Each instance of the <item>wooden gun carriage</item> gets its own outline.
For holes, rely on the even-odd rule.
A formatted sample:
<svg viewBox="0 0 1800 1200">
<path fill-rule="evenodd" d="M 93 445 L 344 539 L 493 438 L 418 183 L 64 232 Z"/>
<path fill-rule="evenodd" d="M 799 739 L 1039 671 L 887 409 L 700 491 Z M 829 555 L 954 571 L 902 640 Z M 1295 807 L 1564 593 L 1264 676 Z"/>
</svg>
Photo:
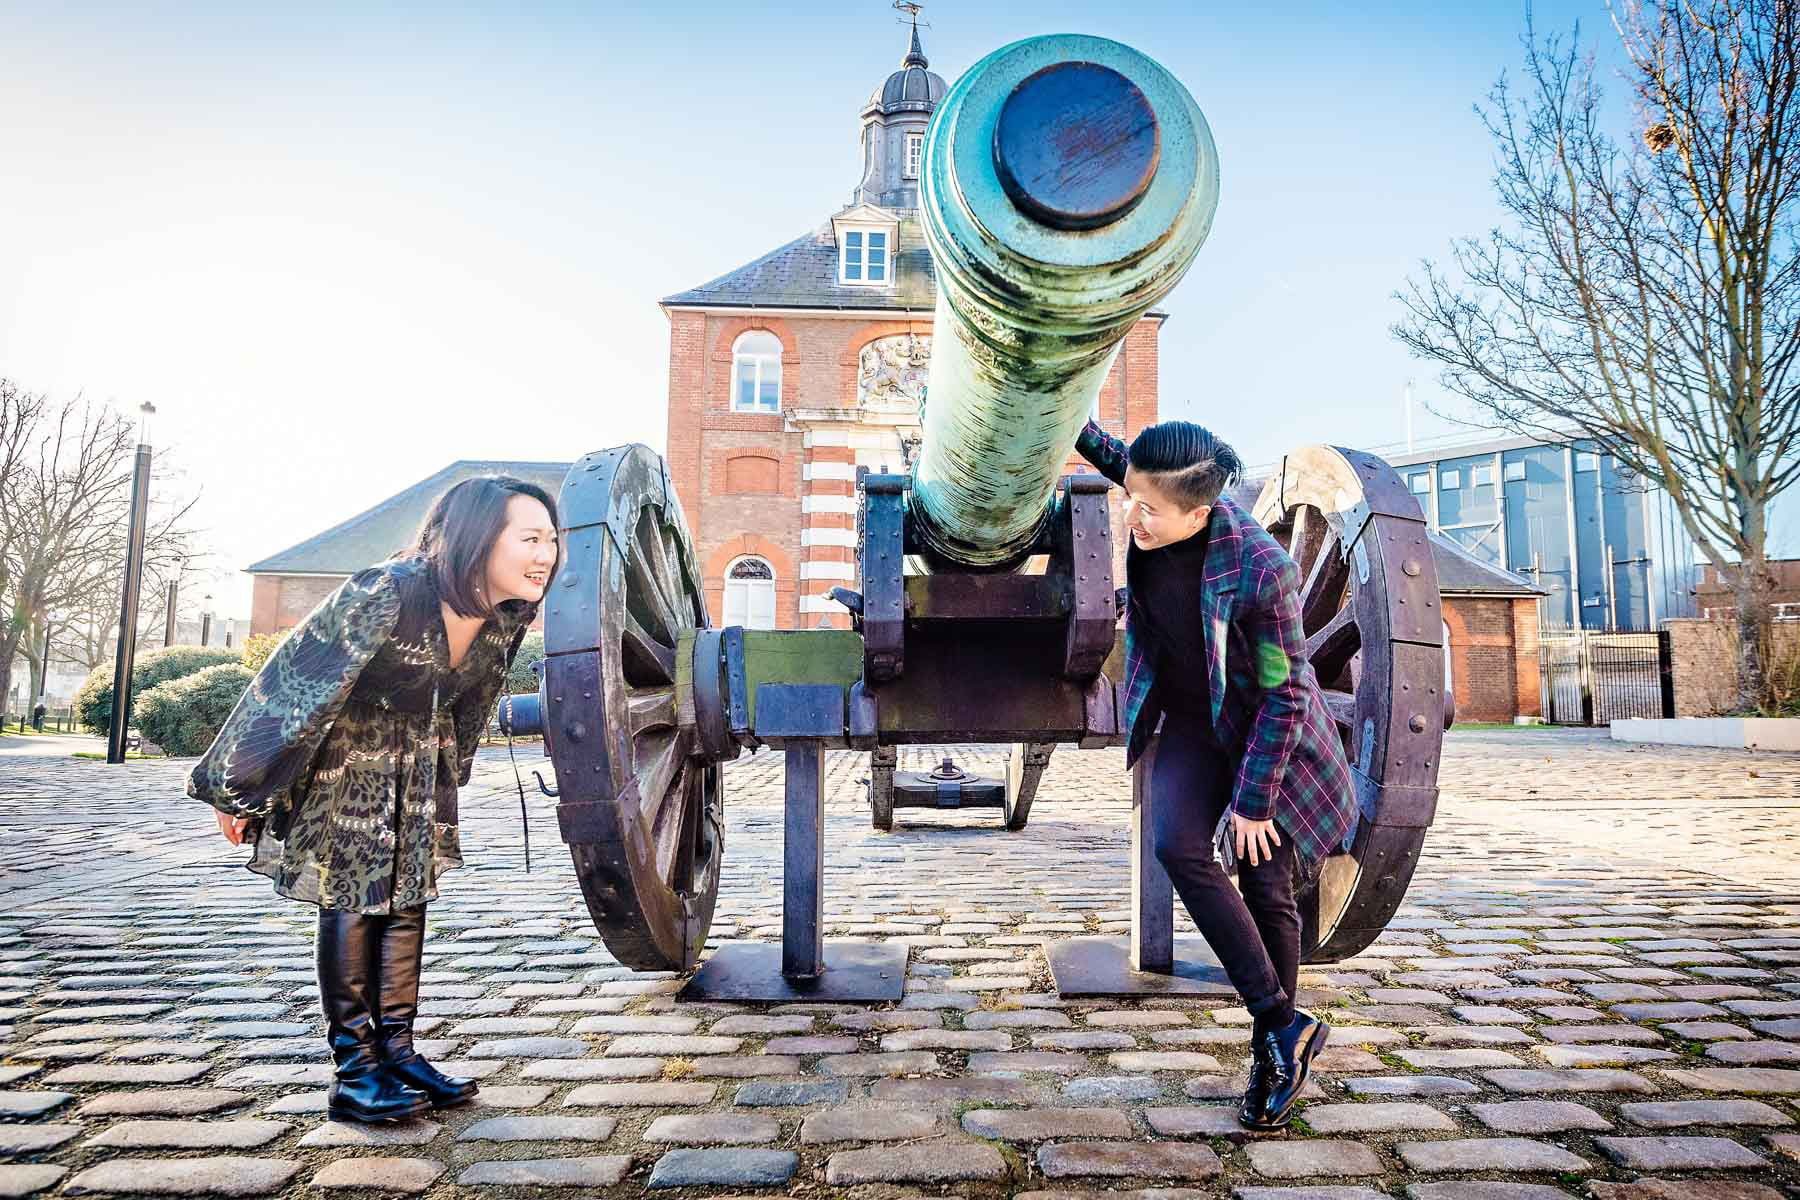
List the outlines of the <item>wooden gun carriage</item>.
<svg viewBox="0 0 1800 1200">
<path fill-rule="evenodd" d="M 506 719 L 514 730 L 544 732 L 558 785 L 558 819 L 595 925 L 620 962 L 640 969 L 692 970 L 702 957 L 724 859 L 724 764 L 752 744 L 786 750 L 783 943 L 720 946 L 689 988 L 721 998 L 896 999 L 904 982 L 905 947 L 821 939 L 823 758 L 831 748 L 869 751 L 878 781 L 902 744 L 1014 742 L 1007 825 L 1021 829 L 1051 745 L 1121 745 L 1115 557 L 1105 479 L 1060 473 L 1127 330 L 1181 278 L 1205 239 L 1217 199 L 1217 158 L 1206 122 L 1182 85 L 1146 56 L 1106 39 L 1064 35 L 1013 43 L 975 65 L 941 102 L 925 139 L 921 214 L 940 289 L 922 448 L 909 475 L 869 474 L 858 482 L 858 590 L 833 591 L 852 614 L 852 629 L 771 631 L 711 627 L 688 532 L 666 466 L 643 445 L 589 453 L 571 468 L 559 495 L 565 562 L 546 600 L 546 656 L 539 698 L 515 698 Z M 1355 451 L 1312 445 L 1289 454 L 1253 509 L 1300 565 L 1309 654 L 1353 766 L 1361 814 L 1353 849 L 1332 858 L 1302 900 L 1306 960 L 1337 961 L 1370 944 L 1400 904 L 1431 818 L 1446 706 L 1439 600 L 1426 525 L 1416 501 L 1385 462 Z M 1132 936 L 1119 945 L 1052 944 L 1051 967 L 1064 991 L 1106 993 L 1169 989 L 1192 972 L 1176 961 L 1170 884 L 1148 847 L 1148 789 L 1134 779 Z"/>
</svg>

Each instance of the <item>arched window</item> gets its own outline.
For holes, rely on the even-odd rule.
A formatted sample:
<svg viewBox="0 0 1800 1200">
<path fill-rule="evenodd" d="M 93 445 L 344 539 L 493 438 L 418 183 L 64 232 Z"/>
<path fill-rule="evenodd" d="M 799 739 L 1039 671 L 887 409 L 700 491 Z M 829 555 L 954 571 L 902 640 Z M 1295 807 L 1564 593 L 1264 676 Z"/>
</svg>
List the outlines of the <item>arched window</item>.
<svg viewBox="0 0 1800 1200">
<path fill-rule="evenodd" d="M 772 413 L 779 411 L 780 405 L 782 343 L 776 335 L 766 330 L 752 330 L 740 335 L 733 343 L 732 411 Z"/>
<path fill-rule="evenodd" d="M 734 561 L 726 571 L 724 614 L 724 626 L 738 625 L 753 629 L 773 629 L 775 625 L 775 575 L 767 560 L 757 557 L 743 557 Z"/>
</svg>

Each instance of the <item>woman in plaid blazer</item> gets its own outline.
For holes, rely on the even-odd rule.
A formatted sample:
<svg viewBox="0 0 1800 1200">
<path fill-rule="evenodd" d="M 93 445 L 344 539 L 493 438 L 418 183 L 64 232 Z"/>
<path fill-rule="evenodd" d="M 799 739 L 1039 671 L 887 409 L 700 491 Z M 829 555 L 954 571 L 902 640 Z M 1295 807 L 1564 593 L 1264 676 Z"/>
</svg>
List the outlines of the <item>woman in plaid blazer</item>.
<svg viewBox="0 0 1800 1200">
<path fill-rule="evenodd" d="M 1077 451 L 1126 493 L 1127 565 L 1125 719 L 1130 765 L 1148 749 L 1155 853 L 1254 1018 L 1250 1080 L 1238 1118 L 1247 1128 L 1284 1128 L 1330 1027 L 1295 1007 L 1301 935 L 1294 880 L 1313 876 L 1324 857 L 1346 847 L 1355 830 L 1355 802 L 1347 759 L 1305 653 L 1297 567 L 1268 533 L 1221 492 L 1242 470 L 1235 451 L 1200 426 L 1174 420 L 1144 429 L 1129 447 L 1090 421 L 1081 434 Z M 1225 871 L 1235 862 L 1241 889 L 1233 889 Z"/>
</svg>

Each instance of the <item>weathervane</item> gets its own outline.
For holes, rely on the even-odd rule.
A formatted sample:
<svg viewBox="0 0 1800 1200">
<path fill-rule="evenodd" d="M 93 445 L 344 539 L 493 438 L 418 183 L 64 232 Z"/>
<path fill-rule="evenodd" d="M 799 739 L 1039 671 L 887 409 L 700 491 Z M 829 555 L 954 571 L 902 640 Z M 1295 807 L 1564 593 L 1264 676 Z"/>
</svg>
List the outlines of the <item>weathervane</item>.
<svg viewBox="0 0 1800 1200">
<path fill-rule="evenodd" d="M 920 14 L 923 9 L 923 4 L 912 0 L 893 0 L 892 8 L 908 17 L 915 31 L 920 25 Z M 930 27 L 929 22 L 925 22 L 926 27 Z"/>
</svg>

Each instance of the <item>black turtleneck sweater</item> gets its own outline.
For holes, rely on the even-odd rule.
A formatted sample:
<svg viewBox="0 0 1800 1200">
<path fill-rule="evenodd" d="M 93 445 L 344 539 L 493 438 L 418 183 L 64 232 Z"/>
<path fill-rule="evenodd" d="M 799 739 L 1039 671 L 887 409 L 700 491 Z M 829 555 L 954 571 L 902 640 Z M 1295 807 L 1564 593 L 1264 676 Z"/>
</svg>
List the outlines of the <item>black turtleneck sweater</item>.
<svg viewBox="0 0 1800 1200">
<path fill-rule="evenodd" d="M 1207 537 L 1204 529 L 1189 538 L 1154 550 L 1142 551 L 1134 544 L 1127 549 L 1127 578 L 1140 627 L 1146 636 L 1155 671 L 1155 698 L 1165 711 L 1203 716 L 1207 725 L 1212 723 L 1203 620 L 1200 604 Z"/>
</svg>

